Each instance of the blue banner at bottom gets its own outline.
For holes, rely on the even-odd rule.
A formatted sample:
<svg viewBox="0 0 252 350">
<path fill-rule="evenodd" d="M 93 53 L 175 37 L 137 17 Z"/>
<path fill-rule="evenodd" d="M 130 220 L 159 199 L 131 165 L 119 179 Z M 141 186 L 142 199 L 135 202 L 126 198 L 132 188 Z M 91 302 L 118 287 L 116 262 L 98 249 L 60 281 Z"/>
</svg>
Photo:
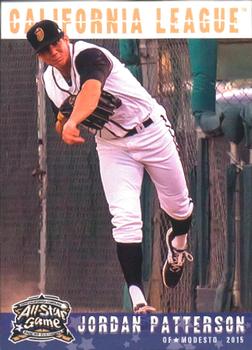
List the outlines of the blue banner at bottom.
<svg viewBox="0 0 252 350">
<path fill-rule="evenodd" d="M 252 350 L 252 313 L 202 313 L 154 314 L 140 315 L 125 313 L 71 313 L 63 327 L 57 318 L 64 317 L 64 313 L 60 314 L 54 314 L 54 319 L 48 315 L 53 315 L 56 309 L 44 309 L 44 314 L 40 309 L 40 317 L 37 317 L 35 308 L 29 308 L 29 312 L 18 308 L 16 314 L 1 314 L 0 322 L 1 350 L 120 350 L 206 350 Z"/>
</svg>

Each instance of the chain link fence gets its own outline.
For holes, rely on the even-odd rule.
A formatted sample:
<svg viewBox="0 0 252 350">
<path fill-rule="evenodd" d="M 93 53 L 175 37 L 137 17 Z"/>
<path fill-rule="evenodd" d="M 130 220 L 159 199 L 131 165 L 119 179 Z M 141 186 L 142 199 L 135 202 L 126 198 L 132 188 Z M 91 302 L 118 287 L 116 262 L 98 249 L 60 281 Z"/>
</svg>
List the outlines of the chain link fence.
<svg viewBox="0 0 252 350">
<path fill-rule="evenodd" d="M 240 194 L 239 175 L 242 170 L 243 164 L 249 163 L 249 151 L 245 144 L 244 138 L 233 150 L 229 139 L 224 136 L 209 139 L 209 171 L 211 191 L 210 200 L 211 217 L 210 254 L 210 259 L 208 283 L 210 288 L 218 288 L 225 278 L 223 271 L 223 267 L 225 266 L 226 252 L 228 252 L 228 243 L 229 237 L 228 226 L 230 220 L 234 220 L 235 240 L 235 266 L 229 266 L 231 272 L 232 268 L 235 275 L 232 296 L 231 308 L 242 308 L 240 297 L 240 277 L 246 272 L 241 268 L 240 261 L 240 250 L 241 230 L 240 232 L 241 218 Z M 236 108 L 241 110 L 247 103 L 252 102 L 251 84 L 251 80 L 247 79 L 239 79 L 241 80 L 218 81 L 216 87 L 216 107 L 225 105 L 228 108 Z M 231 163 L 236 165 L 237 180 L 235 186 L 234 211 L 235 217 L 231 218 L 228 209 L 227 197 L 228 195 L 228 183 L 229 179 L 227 171 Z"/>
<path fill-rule="evenodd" d="M 1 168 L 0 183 L 1 187 L 0 204 L 0 242 L 1 247 L 0 262 L 0 296 L 1 310 L 9 309 L 14 302 L 27 296 L 38 292 L 39 270 L 39 234 L 40 206 L 38 192 L 38 179 L 31 175 L 38 164 L 37 150 L 38 146 L 37 133 L 37 113 L 36 108 L 37 98 L 35 77 L 36 63 L 30 52 L 28 45 L 24 41 L 12 40 L 2 40 L 0 60 L 1 72 L 0 117 L 0 164 Z"/>
<path fill-rule="evenodd" d="M 83 146 L 69 147 L 61 142 L 54 130 L 54 118 L 49 104 L 47 104 L 47 117 L 46 140 L 38 140 L 37 118 L 38 112 L 36 79 L 37 69 L 36 60 L 28 43 L 24 40 L 4 40 L 1 45 L 1 194 L 1 218 L 0 223 L 1 245 L 1 310 L 10 310 L 12 304 L 27 297 L 40 293 L 41 255 L 45 253 L 45 292 L 69 300 L 75 310 L 103 310 L 116 310 L 122 308 L 123 278 L 116 256 L 115 247 L 111 233 L 110 216 L 101 183 L 94 138 L 86 134 L 86 142 Z M 46 222 L 46 252 L 40 252 L 41 226 L 43 210 L 41 192 L 44 175 L 39 166 L 38 147 L 46 153 L 47 169 L 47 186 L 46 193 L 47 199 Z M 104 46 L 119 57 L 118 40 L 96 40 L 96 44 Z"/>
<path fill-rule="evenodd" d="M 195 190 L 195 172 L 197 165 L 197 144 L 198 140 L 191 111 L 191 95 L 192 87 L 188 46 L 186 40 L 168 40 L 152 41 L 145 41 L 142 50 L 143 62 L 149 66 L 143 70 L 147 78 L 143 80 L 147 88 L 165 107 L 176 134 L 178 144 L 180 148 L 180 154 L 186 177 L 192 197 Z M 229 141 L 223 136 L 208 139 L 210 210 L 210 261 L 207 267 L 207 283 L 206 288 L 215 290 L 223 280 L 223 269 L 227 247 L 227 169 L 231 162 L 230 147 Z M 161 280 L 161 269 L 167 253 L 165 239 L 165 235 L 168 225 L 168 221 L 164 213 L 160 209 L 156 201 L 156 211 L 154 215 L 154 250 L 153 255 L 156 260 L 153 264 L 152 283 L 150 298 L 162 311 L 189 311 L 195 309 L 197 296 L 195 292 L 197 285 L 196 272 L 191 265 L 187 264 L 182 281 L 173 291 L 163 288 Z M 236 106 L 241 107 L 252 100 L 251 80 L 247 79 L 227 81 L 217 81 L 216 88 L 216 105 Z M 195 264 L 197 264 L 197 239 L 196 228 L 194 222 L 190 233 L 191 239 L 189 249 L 195 252 Z M 238 153 L 244 162 L 248 162 L 248 151 L 243 142 L 238 147 Z M 236 279 L 240 278 L 239 262 L 236 260 Z M 236 242 L 239 251 L 239 236 Z"/>
<path fill-rule="evenodd" d="M 141 54 L 144 74 L 143 81 L 145 86 L 156 99 L 165 107 L 167 114 L 176 133 L 176 138 L 180 151 L 180 155 L 189 187 L 190 177 L 195 165 L 196 159 L 196 134 L 194 128 L 194 122 L 190 109 L 191 79 L 188 49 L 186 40 L 148 40 L 141 43 Z M 165 241 L 165 235 L 168 228 L 168 219 L 164 212 L 160 210 L 157 200 L 155 200 L 154 227 L 154 235 L 153 268 L 151 280 L 150 301 L 163 311 L 188 311 L 192 309 L 192 265 L 187 264 L 183 280 L 174 290 L 168 290 L 162 285 L 161 274 L 161 270 L 167 254 L 167 249 Z"/>
</svg>

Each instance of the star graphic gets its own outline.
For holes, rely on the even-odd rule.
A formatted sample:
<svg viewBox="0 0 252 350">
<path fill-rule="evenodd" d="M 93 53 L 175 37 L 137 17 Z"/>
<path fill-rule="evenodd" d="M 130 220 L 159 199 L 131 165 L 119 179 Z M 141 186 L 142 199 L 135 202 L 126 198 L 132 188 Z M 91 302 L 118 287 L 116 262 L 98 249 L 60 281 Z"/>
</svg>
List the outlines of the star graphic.
<svg viewBox="0 0 252 350">
<path fill-rule="evenodd" d="M 166 349 L 169 350 L 178 350 L 183 349 L 183 346 L 180 344 L 173 341 L 173 342 L 168 345 Z"/>
<path fill-rule="evenodd" d="M 38 345 L 38 347 L 42 348 L 42 349 L 48 345 L 44 342 L 40 342 Z"/>
<path fill-rule="evenodd" d="M 71 315 L 70 320 L 68 324 L 68 327 L 73 329 L 76 330 L 78 329 L 78 325 L 82 324 L 81 323 L 81 318 L 80 316 L 74 317 L 73 318 Z"/>
<path fill-rule="evenodd" d="M 125 348 L 129 348 L 130 347 L 130 343 L 128 342 L 126 342 L 123 344 Z"/>
<path fill-rule="evenodd" d="M 178 343 L 179 342 L 179 338 L 174 338 L 173 341 L 174 343 Z"/>
<path fill-rule="evenodd" d="M 186 350 L 193 350 L 197 348 L 193 345 L 191 344 L 185 344 L 184 346 Z"/>
<path fill-rule="evenodd" d="M 217 343 L 215 343 L 215 346 L 219 349 L 224 346 L 222 342 L 223 341 L 217 341 Z"/>
<path fill-rule="evenodd" d="M 21 331 L 23 328 L 24 327 L 20 324 L 21 325 L 16 325 L 16 329 L 17 331 Z"/>
<path fill-rule="evenodd" d="M 134 334 L 132 338 L 132 341 L 136 343 L 140 341 L 140 338 L 138 334 Z"/>
<path fill-rule="evenodd" d="M 89 339 L 82 338 L 82 342 L 81 343 L 78 347 L 79 350 L 91 350 L 95 349 L 94 345 L 92 344 L 93 340 L 93 338 L 89 338 Z"/>
<path fill-rule="evenodd" d="M 78 344 L 72 343 L 68 345 L 65 347 L 69 350 L 77 350 L 78 348 Z"/>
</svg>

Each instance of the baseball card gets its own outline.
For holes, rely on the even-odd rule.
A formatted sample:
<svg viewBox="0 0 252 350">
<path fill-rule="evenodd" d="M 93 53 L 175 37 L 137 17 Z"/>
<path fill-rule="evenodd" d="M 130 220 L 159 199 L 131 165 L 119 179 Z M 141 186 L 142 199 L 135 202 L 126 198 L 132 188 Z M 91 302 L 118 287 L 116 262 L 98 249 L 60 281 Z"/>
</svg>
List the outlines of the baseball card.
<svg viewBox="0 0 252 350">
<path fill-rule="evenodd" d="M 252 164 L 252 1 L 211 0 L 207 1 L 101 1 L 1 1 L 1 86 L 0 93 L 1 125 L 0 266 L 0 350 L 225 350 L 252 350 Z"/>
</svg>

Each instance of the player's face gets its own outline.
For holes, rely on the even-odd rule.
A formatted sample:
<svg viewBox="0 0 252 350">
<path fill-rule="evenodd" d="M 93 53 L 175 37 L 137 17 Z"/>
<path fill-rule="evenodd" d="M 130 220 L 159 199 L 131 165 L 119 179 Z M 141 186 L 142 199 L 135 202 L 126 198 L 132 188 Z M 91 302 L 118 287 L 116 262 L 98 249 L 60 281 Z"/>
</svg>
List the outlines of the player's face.
<svg viewBox="0 0 252 350">
<path fill-rule="evenodd" d="M 69 40 L 65 35 L 64 37 L 57 41 L 53 43 L 38 53 L 38 57 L 43 60 L 43 62 L 56 68 L 60 70 L 64 69 L 64 67 L 69 63 L 70 57 L 69 45 Z"/>
</svg>

